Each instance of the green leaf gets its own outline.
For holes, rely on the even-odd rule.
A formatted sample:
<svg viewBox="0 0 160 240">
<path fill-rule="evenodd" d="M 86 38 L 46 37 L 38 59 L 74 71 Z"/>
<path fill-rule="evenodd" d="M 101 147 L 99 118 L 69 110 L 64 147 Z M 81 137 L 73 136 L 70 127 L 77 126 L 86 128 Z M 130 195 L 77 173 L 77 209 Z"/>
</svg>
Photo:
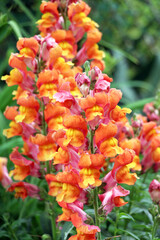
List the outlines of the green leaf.
<svg viewBox="0 0 160 240">
<path fill-rule="evenodd" d="M 61 232 L 61 239 L 66 240 L 67 240 L 69 234 L 74 227 L 72 223 L 70 222 L 65 222 L 63 226 L 63 228 Z"/>
<path fill-rule="evenodd" d="M 129 214 L 122 212 L 118 215 L 119 220 L 120 219 L 129 219 L 133 221 L 135 221 L 133 217 Z"/>
<path fill-rule="evenodd" d="M 6 231 L 1 230 L 0 233 L 0 237 L 9 237 L 8 232 Z"/>
<path fill-rule="evenodd" d="M 22 38 L 22 36 L 20 28 L 17 23 L 13 20 L 10 20 L 8 23 L 12 28 L 17 38 L 17 39 Z"/>
<path fill-rule="evenodd" d="M 140 240 L 140 238 L 131 232 L 126 230 L 120 229 L 117 230 L 120 231 L 121 231 L 129 235 L 138 240 Z"/>
<path fill-rule="evenodd" d="M 4 41 L 5 39 L 6 38 L 7 38 L 11 31 L 11 28 L 7 25 L 3 25 L 5 26 L 0 27 L 0 43 Z"/>
<path fill-rule="evenodd" d="M 42 236 L 42 240 L 51 240 L 51 236 L 47 234 L 43 234 Z"/>
<path fill-rule="evenodd" d="M 132 108 L 130 109 L 134 110 L 133 109 L 141 108 L 147 103 L 153 102 L 155 100 L 154 97 L 150 97 L 152 98 L 148 98 L 136 101 L 132 103 L 128 104 L 122 107 Z"/>
<path fill-rule="evenodd" d="M 123 93 L 123 97 L 125 97 L 130 101 L 136 101 L 138 98 L 136 91 L 131 87 L 126 85 L 129 80 L 129 73 L 128 75 L 129 69 L 128 62 L 126 60 L 122 55 L 120 52 L 114 52 L 114 55 L 116 59 L 120 59 L 120 60 L 117 65 L 115 73 L 115 80 L 121 84 L 122 84 L 120 88 Z"/>
<path fill-rule="evenodd" d="M 116 88 L 120 88 L 125 85 L 125 86 L 130 87 L 144 88 L 145 89 L 149 91 L 150 92 L 152 92 L 154 88 L 153 87 L 151 84 L 140 80 L 131 80 L 133 81 L 128 81 L 124 83 L 115 82 L 115 84 L 113 81 L 112 86 L 112 87 Z"/>
<path fill-rule="evenodd" d="M 116 238 L 121 237 L 121 235 L 117 235 L 119 236 L 109 237 L 108 237 L 103 240 L 110 240 Z"/>
<path fill-rule="evenodd" d="M 134 57 L 130 54 L 126 52 L 114 45 L 106 41 L 102 40 L 99 42 L 99 46 L 100 45 L 104 47 L 108 48 L 112 50 L 120 52 L 121 54 L 132 62 L 136 64 L 138 64 L 138 59 Z"/>
<path fill-rule="evenodd" d="M 17 146 L 22 147 L 23 145 L 23 140 L 20 138 L 18 138 L 14 139 L 16 138 L 9 140 L 6 142 L 2 144 L 1 143 L 0 151 L 0 155 L 2 155 L 6 150 L 11 149 Z"/>
<path fill-rule="evenodd" d="M 19 0 L 14 0 L 14 1 L 26 15 L 27 17 L 28 15 L 28 17 L 33 23 L 34 24 L 35 24 L 36 20 L 31 11 L 24 5 L 23 1 Z"/>
<path fill-rule="evenodd" d="M 151 214 L 147 209 L 143 208 L 134 207 L 133 209 L 132 207 L 131 214 L 135 214 L 143 217 L 142 218 L 141 220 L 144 220 L 144 213 L 146 215 L 151 224 L 153 224 L 153 219 Z"/>
<path fill-rule="evenodd" d="M 7 14 L 0 14 L 0 27 L 1 27 L 6 24 L 7 24 L 8 17 Z"/>
<path fill-rule="evenodd" d="M 1 88 L 0 95 L 0 104 L 1 102 L 0 106 L 0 110 L 3 112 L 8 104 L 9 106 L 11 102 L 12 103 L 13 103 L 13 99 L 12 101 L 13 96 L 12 93 L 14 89 L 15 91 L 16 87 L 17 86 L 13 86 L 11 87 L 5 86 L 2 90 Z"/>
</svg>

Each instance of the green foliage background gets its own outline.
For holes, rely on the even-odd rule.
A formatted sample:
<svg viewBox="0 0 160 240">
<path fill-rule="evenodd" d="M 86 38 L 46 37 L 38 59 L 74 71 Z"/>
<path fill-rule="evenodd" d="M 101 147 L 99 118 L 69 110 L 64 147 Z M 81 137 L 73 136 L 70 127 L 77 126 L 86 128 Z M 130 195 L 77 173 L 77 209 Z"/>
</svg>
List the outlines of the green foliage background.
<svg viewBox="0 0 160 240">
<path fill-rule="evenodd" d="M 113 87 L 120 88 L 123 92 L 123 97 L 122 104 L 130 107 L 136 112 L 142 109 L 144 104 L 152 100 L 160 86 L 160 0 L 88 0 L 86 1 L 92 8 L 90 17 L 99 24 L 103 37 L 100 46 L 106 53 L 105 59 L 106 67 L 105 72 L 114 78 Z M 50 224 L 45 212 L 47 205 L 42 202 L 32 199 L 27 198 L 24 202 L 20 199 L 15 199 L 0 186 L 0 239 L 22 239 L 26 240 L 35 239 L 51 239 L 46 235 L 41 237 L 43 233 L 51 234 Z M 16 43 L 19 37 L 30 37 L 38 33 L 35 22 L 40 18 L 41 14 L 39 8 L 41 0 L 0 0 L 0 76 L 9 74 L 10 68 L 8 65 L 8 60 L 11 52 L 16 52 Z M 128 205 L 120 209 L 119 222 L 116 226 L 117 212 L 115 211 L 110 215 L 107 222 L 103 224 L 103 232 L 104 236 L 113 236 L 114 233 L 124 235 L 121 239 L 128 240 L 136 239 L 145 240 L 151 239 L 151 232 L 153 221 L 152 214 L 142 206 L 151 207 L 151 202 L 148 192 L 148 185 L 154 176 L 152 173 L 148 175 L 147 183 L 142 185 L 138 181 L 133 189 L 134 195 L 129 201 L 134 202 L 130 210 Z M 17 138 L 6 140 L 2 133 L 3 129 L 8 127 L 9 122 L 4 118 L 3 113 L 7 105 L 12 105 L 12 92 L 14 87 L 8 88 L 2 80 L 0 83 L 0 156 L 8 157 L 11 151 L 14 146 L 22 146 L 21 138 Z M 64 229 L 61 233 L 61 239 L 64 239 L 65 232 L 73 231 L 69 224 L 64 224 Z M 135 201 L 140 202 L 140 198 L 143 201 L 137 205 Z M 10 162 L 8 168 L 12 168 Z M 109 230 L 108 234 L 106 231 L 107 227 Z M 126 226 L 126 221 L 130 223 Z"/>
</svg>

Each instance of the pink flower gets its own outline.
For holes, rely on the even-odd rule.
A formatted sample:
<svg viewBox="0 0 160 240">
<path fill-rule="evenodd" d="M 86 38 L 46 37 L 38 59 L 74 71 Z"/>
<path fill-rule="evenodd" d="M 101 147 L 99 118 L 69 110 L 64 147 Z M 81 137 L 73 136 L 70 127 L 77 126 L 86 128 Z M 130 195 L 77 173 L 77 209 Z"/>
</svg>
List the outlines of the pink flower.
<svg viewBox="0 0 160 240">
<path fill-rule="evenodd" d="M 160 182 L 158 182 L 155 178 L 150 184 L 149 188 L 149 192 L 153 202 L 155 202 L 160 205 Z"/>
<path fill-rule="evenodd" d="M 1 157 L 0 158 L 0 181 L 3 187 L 6 188 L 12 183 L 12 181 L 10 177 L 9 176 L 8 171 L 6 166 L 7 164 L 7 158 Z"/>
<path fill-rule="evenodd" d="M 128 203 L 129 202 L 125 202 L 122 198 L 119 197 L 127 196 L 130 192 L 127 190 L 126 190 L 119 185 L 118 187 L 117 185 L 115 186 L 114 187 L 103 194 L 99 195 L 99 198 L 102 203 L 103 209 L 105 210 L 106 214 L 106 215 L 111 212 L 114 207 L 119 207 L 124 205 Z"/>
</svg>

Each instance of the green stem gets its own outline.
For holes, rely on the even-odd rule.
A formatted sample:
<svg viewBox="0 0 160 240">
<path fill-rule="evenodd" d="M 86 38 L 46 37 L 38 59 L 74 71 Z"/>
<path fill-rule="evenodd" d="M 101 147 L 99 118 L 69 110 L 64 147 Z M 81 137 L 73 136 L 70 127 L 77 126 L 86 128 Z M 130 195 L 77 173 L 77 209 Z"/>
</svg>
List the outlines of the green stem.
<svg viewBox="0 0 160 240">
<path fill-rule="evenodd" d="M 90 144 L 91 153 L 94 154 L 94 149 L 93 142 L 94 132 L 95 131 L 91 130 L 91 134 L 90 137 L 91 135 Z"/>
<path fill-rule="evenodd" d="M 117 208 L 116 211 L 116 217 L 115 226 L 114 235 L 114 239 L 116 239 L 117 231 L 119 229 L 117 229 L 119 217 L 118 218 L 119 214 L 119 208 Z"/>
<path fill-rule="evenodd" d="M 57 240 L 56 227 L 56 220 L 54 212 L 51 216 L 51 222 L 52 234 L 53 240 Z"/>
<path fill-rule="evenodd" d="M 99 228 L 100 225 L 98 213 L 98 194 L 97 187 L 95 187 L 94 192 L 94 204 L 95 218 L 95 222 L 96 226 L 98 226 Z M 98 236 L 97 240 L 101 240 L 101 232 L 98 232 L 98 235 L 97 238 Z"/>
<path fill-rule="evenodd" d="M 152 240 L 154 240 L 155 239 L 157 230 L 159 219 L 160 210 L 158 205 L 154 206 L 153 207 L 152 214 L 153 220 L 153 224 L 151 233 L 152 235 Z"/>
<path fill-rule="evenodd" d="M 50 218 L 51 222 L 52 236 L 53 240 L 57 240 L 58 239 L 57 236 L 56 221 L 56 216 L 54 206 L 54 202 L 53 197 L 50 201 L 49 205 L 50 211 Z"/>
<path fill-rule="evenodd" d="M 134 192 L 134 185 L 131 190 L 130 197 L 130 199 L 127 213 L 130 214 L 132 206 L 133 201 L 131 200 L 135 198 L 133 198 Z M 125 223 L 124 229 L 126 230 L 129 222 L 126 220 Z"/>
<path fill-rule="evenodd" d="M 95 222 L 96 226 L 100 227 L 100 224 L 98 210 L 98 191 L 97 187 L 95 187 L 94 192 L 94 200 L 93 202 L 95 214 Z M 91 152 L 93 155 L 95 151 L 93 143 L 94 131 L 95 130 L 91 130 L 90 139 L 90 146 Z M 101 232 L 98 232 L 97 239 L 97 240 L 101 240 Z"/>
<path fill-rule="evenodd" d="M 45 112 L 45 105 L 42 99 L 42 127 L 43 135 L 47 136 L 45 135 L 47 135 L 46 124 L 44 110 Z M 47 173 L 50 173 L 50 161 L 46 161 L 46 165 Z"/>
</svg>

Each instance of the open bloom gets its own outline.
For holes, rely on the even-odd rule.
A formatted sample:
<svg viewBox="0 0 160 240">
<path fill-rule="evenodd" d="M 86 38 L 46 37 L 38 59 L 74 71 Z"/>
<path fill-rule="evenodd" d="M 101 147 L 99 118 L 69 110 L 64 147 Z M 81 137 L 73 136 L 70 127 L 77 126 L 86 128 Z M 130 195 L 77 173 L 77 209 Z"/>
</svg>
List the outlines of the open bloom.
<svg viewBox="0 0 160 240">
<path fill-rule="evenodd" d="M 55 196 L 57 201 L 59 202 L 63 201 L 67 203 L 72 203 L 76 200 L 77 200 L 80 194 L 80 189 L 78 186 L 79 179 L 79 175 L 76 173 L 72 171 L 62 171 L 64 172 L 60 172 L 56 175 L 52 174 L 47 174 L 45 177 L 49 185 L 49 192 L 48 194 L 52 196 Z"/>
</svg>

